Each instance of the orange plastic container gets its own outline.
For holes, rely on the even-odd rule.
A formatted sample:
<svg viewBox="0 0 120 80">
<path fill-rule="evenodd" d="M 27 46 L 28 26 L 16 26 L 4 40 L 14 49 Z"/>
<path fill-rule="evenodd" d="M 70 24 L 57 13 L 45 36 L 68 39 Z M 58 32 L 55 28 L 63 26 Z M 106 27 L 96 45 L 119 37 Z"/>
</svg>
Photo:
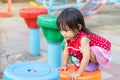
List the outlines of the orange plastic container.
<svg viewBox="0 0 120 80">
<path fill-rule="evenodd" d="M 81 76 L 78 77 L 77 80 L 102 80 L 102 75 L 100 70 L 99 69 L 93 72 L 90 72 L 84 71 Z M 74 66 L 70 66 L 69 65 L 68 70 L 64 71 L 60 71 L 60 80 L 69 80 L 67 79 L 68 75 L 69 74 L 77 70 L 78 69 Z"/>
</svg>

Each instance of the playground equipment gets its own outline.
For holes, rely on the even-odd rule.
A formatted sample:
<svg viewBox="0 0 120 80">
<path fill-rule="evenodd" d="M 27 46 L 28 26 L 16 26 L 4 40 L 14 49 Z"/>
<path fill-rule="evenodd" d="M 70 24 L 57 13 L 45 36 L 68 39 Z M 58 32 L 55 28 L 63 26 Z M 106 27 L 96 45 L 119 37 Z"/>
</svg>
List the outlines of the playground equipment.
<svg viewBox="0 0 120 80">
<path fill-rule="evenodd" d="M 82 13 L 86 21 L 87 18 L 88 19 L 94 15 L 102 10 L 106 5 L 108 1 L 109 0 L 89 0 L 89 1 L 85 3 L 83 7 L 80 8 L 80 10 Z"/>
<path fill-rule="evenodd" d="M 62 4 L 60 5 L 55 5 L 51 6 L 43 5 L 49 10 L 47 11 L 52 12 L 56 10 L 59 10 L 71 7 L 80 8 L 84 3 L 79 0 L 75 0 L 75 2 L 71 3 L 66 3 L 69 1 L 67 0 Z"/>
<path fill-rule="evenodd" d="M 83 4 L 82 5 L 84 6 L 79 7 L 78 5 L 74 6 L 72 6 L 73 8 L 74 7 L 80 10 L 82 13 L 85 19 L 85 20 L 90 18 L 96 14 L 97 13 L 101 11 L 106 5 L 108 1 L 109 0 L 88 0 Z M 66 5 L 67 7 L 71 7 L 70 6 Z M 58 10 L 62 8 L 57 9 L 56 7 L 56 10 Z M 66 8 L 65 6 L 63 9 Z M 79 5 L 80 5 L 80 4 L 79 3 Z"/>
<path fill-rule="evenodd" d="M 109 0 L 108 4 L 111 5 L 111 4 L 115 4 L 116 0 Z"/>
<path fill-rule="evenodd" d="M 44 6 L 44 7 L 48 9 L 49 13 L 50 13 L 56 10 L 61 9 L 62 9 L 70 7 L 74 7 L 73 6 L 77 8 L 79 8 L 85 3 L 81 2 L 79 1 L 81 0 L 77 0 L 73 3 L 68 3 L 68 0 L 36 0 L 36 2 L 35 4 L 35 2 L 30 2 L 30 5 L 35 7 L 38 5 L 36 3 L 38 3 L 40 3 L 40 6 Z M 38 6 L 38 7 L 39 7 L 39 6 Z"/>
<path fill-rule="evenodd" d="M 118 7 L 120 7 L 120 0 L 115 0 L 114 4 L 113 5 L 113 6 Z"/>
<path fill-rule="evenodd" d="M 10 65 L 11 66 L 6 67 L 5 72 L 4 70 L 3 80 L 59 80 L 60 76 L 60 74 L 58 70 L 54 67 L 47 64 L 36 62 L 21 62 L 23 63 L 18 63 Z"/>
<path fill-rule="evenodd" d="M 56 23 L 57 16 L 56 15 L 52 15 L 48 14 L 50 15 L 42 15 L 38 16 L 38 18 L 37 22 L 39 26 L 41 26 L 42 31 L 47 41 L 48 45 L 48 50 L 47 48 L 48 52 L 48 64 L 52 65 L 53 66 L 57 67 L 61 66 L 61 43 L 63 40 L 63 39 L 62 35 L 61 35 Z"/>
<path fill-rule="evenodd" d="M 108 4 L 110 5 L 113 4 L 120 4 L 120 0 L 109 0 Z"/>
<path fill-rule="evenodd" d="M 12 15 L 11 4 L 12 3 L 11 0 L 8 0 L 7 5 L 7 12 L 0 12 L 0 17 L 10 17 Z"/>
<path fill-rule="evenodd" d="M 44 8 L 43 4 L 39 4 L 39 5 L 33 1 L 31 1 L 29 2 L 30 6 L 38 8 Z"/>
<path fill-rule="evenodd" d="M 38 15 L 47 14 L 48 13 L 47 9 L 43 8 L 23 8 L 25 9 L 21 9 L 19 13 L 20 16 L 23 17 L 28 27 L 29 29 L 30 27 L 30 53 L 33 55 L 40 55 L 40 30 L 39 29 L 40 27 L 36 24 L 37 22 L 36 23 Z"/>
<path fill-rule="evenodd" d="M 55 11 L 70 7 L 74 7 L 80 10 L 82 13 L 86 21 L 86 19 L 88 19 L 94 15 L 102 10 L 106 5 L 108 1 L 109 0 L 88 0 L 84 3 L 80 3 L 78 2 L 79 3 L 69 4 L 54 6 L 52 6 L 47 8 L 49 12 Z"/>
<path fill-rule="evenodd" d="M 43 3 L 44 6 L 50 6 L 62 4 L 68 1 L 66 0 L 34 0 L 39 3 Z"/>
<path fill-rule="evenodd" d="M 89 72 L 85 71 L 81 74 L 82 75 L 78 77 L 77 80 L 102 80 L 102 74 L 100 70 L 99 69 L 92 72 Z M 60 80 L 67 80 L 68 75 L 71 73 L 72 73 L 78 69 L 79 68 L 77 68 L 74 66 L 70 66 L 69 65 L 68 70 L 62 71 L 60 73 Z"/>
<path fill-rule="evenodd" d="M 48 7 L 48 10 L 50 13 L 55 11 L 58 10 L 56 11 L 60 10 L 71 7 L 74 7 L 78 9 L 85 4 L 82 2 L 78 3 L 65 4 L 59 5 Z"/>
<path fill-rule="evenodd" d="M 75 3 L 71 3 L 70 5 L 70 3 L 66 4 L 67 0 L 63 2 L 65 3 L 64 4 L 58 5 L 54 5 L 50 6 L 45 4 L 45 1 L 47 0 L 41 0 L 44 1 L 40 3 L 43 3 L 43 6 L 48 9 L 49 13 L 63 9 L 70 7 L 74 7 L 80 10 L 82 13 L 85 19 L 87 19 L 91 17 L 100 11 L 104 8 L 108 1 L 109 0 L 88 0 L 85 2 L 83 3 L 79 1 L 81 0 L 76 0 L 76 2 Z M 40 0 L 36 0 L 36 2 L 42 1 Z M 50 5 L 49 1 L 53 2 L 51 1 L 53 0 L 48 0 L 48 2 Z"/>
</svg>

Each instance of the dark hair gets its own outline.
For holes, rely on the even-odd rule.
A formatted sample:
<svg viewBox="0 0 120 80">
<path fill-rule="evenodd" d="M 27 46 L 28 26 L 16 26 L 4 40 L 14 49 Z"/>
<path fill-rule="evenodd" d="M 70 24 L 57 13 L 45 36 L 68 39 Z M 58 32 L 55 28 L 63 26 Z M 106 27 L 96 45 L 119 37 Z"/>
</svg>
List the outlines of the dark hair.
<svg viewBox="0 0 120 80">
<path fill-rule="evenodd" d="M 57 18 L 57 23 L 58 27 L 61 31 L 62 28 L 63 30 L 65 26 L 68 26 L 75 34 L 75 29 L 79 30 L 79 28 L 78 24 L 81 24 L 82 26 L 81 31 L 86 32 L 84 33 L 90 34 L 90 30 L 86 28 L 83 15 L 81 14 L 83 13 L 79 12 L 81 11 L 75 8 L 67 8 L 65 9 L 61 12 Z"/>
</svg>

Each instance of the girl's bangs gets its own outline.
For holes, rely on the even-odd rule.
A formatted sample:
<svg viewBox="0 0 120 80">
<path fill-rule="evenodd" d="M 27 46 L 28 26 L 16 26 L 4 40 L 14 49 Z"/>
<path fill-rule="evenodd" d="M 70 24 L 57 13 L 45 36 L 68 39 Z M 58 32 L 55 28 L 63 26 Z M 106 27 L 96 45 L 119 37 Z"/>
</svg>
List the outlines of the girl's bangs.
<svg viewBox="0 0 120 80">
<path fill-rule="evenodd" d="M 66 28 L 68 25 L 64 22 L 60 22 L 60 28 L 59 26 L 60 30 L 66 30 Z"/>
</svg>

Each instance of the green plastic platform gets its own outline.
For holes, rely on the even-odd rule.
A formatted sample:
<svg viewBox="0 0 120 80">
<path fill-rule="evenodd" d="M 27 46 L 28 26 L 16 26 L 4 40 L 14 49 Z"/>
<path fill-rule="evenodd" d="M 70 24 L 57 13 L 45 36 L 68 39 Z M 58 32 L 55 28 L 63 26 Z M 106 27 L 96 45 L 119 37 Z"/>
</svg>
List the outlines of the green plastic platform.
<svg viewBox="0 0 120 80">
<path fill-rule="evenodd" d="M 37 23 L 41 28 L 43 33 L 45 37 L 48 42 L 52 42 L 57 43 L 58 42 L 59 43 L 63 41 L 63 37 L 60 32 L 57 26 L 56 22 L 57 16 L 56 15 L 52 15 L 48 14 L 49 15 L 42 15 L 38 16 Z"/>
</svg>

